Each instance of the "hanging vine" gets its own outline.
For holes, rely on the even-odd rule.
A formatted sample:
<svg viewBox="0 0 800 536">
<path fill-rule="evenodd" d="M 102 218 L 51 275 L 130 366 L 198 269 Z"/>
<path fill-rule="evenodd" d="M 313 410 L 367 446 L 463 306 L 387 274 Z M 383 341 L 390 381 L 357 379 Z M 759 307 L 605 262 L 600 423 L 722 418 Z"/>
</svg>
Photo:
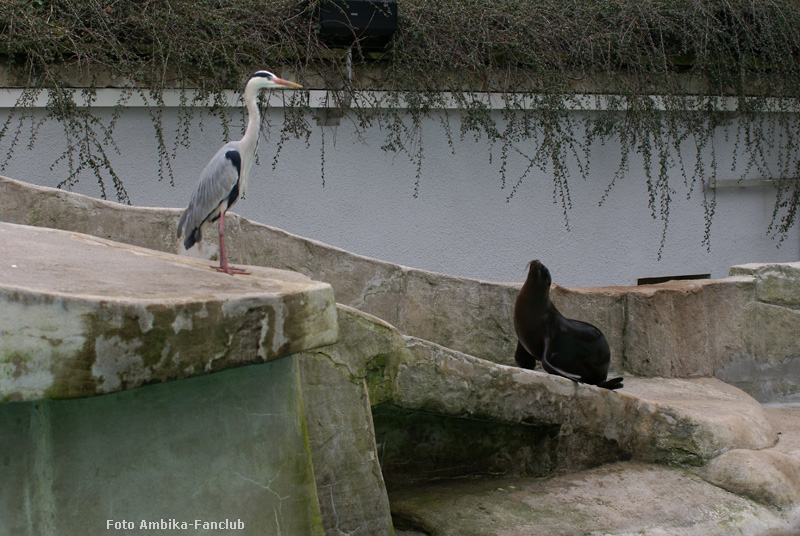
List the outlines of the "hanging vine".
<svg viewBox="0 0 800 536">
<path fill-rule="evenodd" d="M 425 151 L 421 120 L 436 115 L 452 151 L 454 134 L 486 140 L 490 159 L 499 146 L 499 185 L 508 191 L 509 203 L 535 168 L 552 176 L 552 195 L 569 227 L 571 169 L 583 180 L 590 176 L 592 150 L 613 142 L 621 148 L 617 167 L 599 203 L 609 198 L 620 181 L 631 180 L 631 162 L 641 162 L 651 215 L 663 223 L 661 249 L 666 238 L 677 169 L 687 195 L 702 191 L 707 246 L 716 205 L 713 186 L 720 172 L 714 138 L 721 129 L 734 141 L 733 172 L 776 179 L 776 198 L 769 233 L 781 240 L 796 223 L 800 201 L 800 113 L 800 5 L 790 0 L 493 0 L 399 1 L 399 27 L 388 50 L 374 51 L 354 46 L 354 64 L 320 38 L 315 12 L 322 0 L 5 0 L 0 3 L 0 67 L 9 85 L 25 89 L 0 128 L 0 140 L 8 150 L 0 165 L 4 169 L 20 144 L 33 145 L 44 120 L 56 120 L 64 126 L 66 150 L 55 164 L 67 163 L 68 176 L 59 186 L 72 185 L 88 172 L 97 180 L 102 193 L 127 202 L 127 191 L 110 164 L 109 154 L 119 151 L 114 141 L 114 129 L 129 99 L 138 95 L 157 105 L 150 110 L 162 179 L 173 180 L 171 163 L 180 147 L 189 147 L 188 129 L 197 104 L 208 106 L 229 134 L 224 91 L 234 88 L 267 57 L 271 67 L 310 87 L 331 90 L 332 101 L 360 133 L 377 124 L 386 135 L 382 149 L 408 156 L 416 166 L 413 196 L 423 195 Z M 314 115 L 301 94 L 286 103 L 287 119 L 281 127 L 274 167 L 284 144 L 293 138 L 309 143 Z M 110 121 L 100 120 L 91 106 L 100 87 L 118 87 L 123 91 Z M 164 128 L 162 113 L 166 89 L 180 91 L 179 124 L 174 134 Z M 32 104 L 44 96 L 47 102 L 45 119 L 32 113 Z M 527 163 L 517 176 L 509 176 L 511 157 Z M 502 99 L 503 107 L 497 113 L 488 100 L 489 93 Z M 461 124 L 455 133 L 449 123 L 454 114 Z M 20 138 L 24 128 L 31 128 L 31 139 Z"/>
</svg>

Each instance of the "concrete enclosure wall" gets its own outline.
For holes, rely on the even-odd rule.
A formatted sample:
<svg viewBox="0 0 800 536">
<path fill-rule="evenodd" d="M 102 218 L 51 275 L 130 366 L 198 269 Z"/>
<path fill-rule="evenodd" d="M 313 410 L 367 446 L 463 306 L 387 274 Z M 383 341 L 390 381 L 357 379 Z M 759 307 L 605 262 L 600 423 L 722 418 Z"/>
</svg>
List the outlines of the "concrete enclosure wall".
<svg viewBox="0 0 800 536">
<path fill-rule="evenodd" d="M 582 180 L 573 165 L 569 191 L 573 208 L 568 210 L 569 232 L 548 170 L 531 170 L 511 200 L 507 200 L 516 178 L 523 174 L 528 163 L 513 155 L 509 161 L 505 188 L 500 180 L 500 148 L 469 136 L 459 140 L 460 123 L 453 111 L 449 114 L 456 140 L 451 151 L 437 115 L 421 123 L 424 157 L 418 198 L 414 197 L 416 166 L 405 156 L 381 151 L 387 133 L 374 127 L 359 138 L 346 117 L 339 127 L 320 127 L 313 122 L 309 141 L 291 139 L 284 144 L 273 170 L 284 112 L 274 107 L 269 113 L 266 139 L 261 140 L 258 164 L 253 168 L 248 193 L 234 208 L 245 217 L 360 254 L 415 268 L 490 281 L 515 281 L 524 278 L 526 262 L 537 257 L 550 267 L 557 283 L 566 286 L 633 285 L 638 278 L 700 274 L 725 277 L 730 266 L 750 262 L 786 262 L 800 259 L 800 232 L 794 228 L 779 250 L 776 241 L 766 236 L 776 192 L 770 187 L 726 188 L 717 191 L 710 252 L 702 243 L 704 230 L 702 185 L 695 185 L 691 196 L 677 167 L 671 175 L 672 201 L 669 230 L 661 261 L 657 257 L 663 223 L 651 217 L 641 159 L 633 157 L 627 177 L 616 184 L 603 206 L 598 205 L 618 166 L 620 148 L 614 143 L 592 148 L 589 180 Z M 158 180 L 160 162 L 149 108 L 128 108 L 116 124 L 115 138 L 119 151 L 106 149 L 135 206 L 181 207 L 187 204 L 200 172 L 224 140 L 218 117 L 197 113 L 188 122 L 189 149 L 176 143 L 171 163 L 175 184 Z M 43 122 L 32 149 L 20 142 L 3 174 L 37 184 L 54 187 L 68 175 L 65 159 L 53 166 L 66 148 L 63 127 L 51 121 Z M 735 136 L 727 140 L 722 128 L 715 139 L 721 179 L 739 178 L 739 172 L 730 172 Z M 164 133 L 169 149 L 182 133 L 177 108 L 163 109 Z M 71 190 L 96 197 L 102 192 L 88 171 Z M 242 115 L 233 112 L 231 135 L 238 138 Z M 9 151 L 12 135 L 0 140 L 0 155 Z M 112 108 L 96 108 L 95 113 L 109 122 Z M 45 119 L 45 110 L 34 110 L 32 124 Z M 325 178 L 320 177 L 324 135 Z M 28 140 L 32 132 L 24 125 L 20 140 Z M 685 161 L 686 170 L 694 169 L 694 161 Z M 113 199 L 113 188 L 108 180 L 107 193 Z M 685 154 L 694 154 L 688 140 Z M 0 108 L 0 119 L 10 112 Z"/>
<path fill-rule="evenodd" d="M 643 376 L 700 377 L 716 374 L 762 400 L 799 396 L 800 384 L 789 373 L 800 364 L 800 320 L 797 285 L 800 280 L 800 263 L 766 264 L 735 267 L 730 278 L 715 280 L 678 281 L 639 287 L 568 288 L 555 285 L 551 296 L 564 315 L 597 324 L 608 338 L 612 353 L 612 370 Z M 407 334 L 498 363 L 511 365 L 516 342 L 511 317 L 519 284 L 486 282 L 410 269 L 357 255 L 234 216 L 226 221 L 233 262 L 293 270 L 331 284 L 338 302 L 379 317 Z M 0 220 L 77 231 L 164 251 L 182 251 L 174 232 L 181 211 L 172 209 L 134 208 L 0 178 Z"/>
<path fill-rule="evenodd" d="M 229 533 L 253 535 L 268 533 L 322 535 L 323 530 L 306 428 L 296 357 L 98 397 L 0 404 L 0 451 L 5 456 L 0 468 L 3 514 L 0 529 L 8 535 L 149 534 L 148 524 L 175 520 L 188 526 L 187 530 L 201 534 Z M 210 530 L 210 522 L 238 523 L 231 531 Z M 179 526 L 161 533 L 180 533 Z"/>
</svg>

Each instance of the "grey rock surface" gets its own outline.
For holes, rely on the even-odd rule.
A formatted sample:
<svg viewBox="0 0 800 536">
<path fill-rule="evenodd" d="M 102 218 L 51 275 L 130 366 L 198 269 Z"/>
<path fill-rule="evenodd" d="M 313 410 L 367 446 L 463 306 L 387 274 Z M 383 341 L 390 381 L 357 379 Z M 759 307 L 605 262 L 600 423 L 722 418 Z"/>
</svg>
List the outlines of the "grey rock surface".
<svg viewBox="0 0 800 536">
<path fill-rule="evenodd" d="M 785 408 L 762 408 L 746 394 L 708 376 L 715 374 L 764 399 L 793 397 L 800 389 L 792 374 L 800 341 L 795 264 L 736 266 L 727 280 L 674 282 L 649 287 L 565 288 L 553 285 L 553 299 L 564 315 L 598 324 L 612 345 L 612 369 L 626 375 L 624 390 L 612 392 L 512 366 L 515 341 L 510 314 L 520 284 L 480 282 L 416 270 L 362 257 L 231 215 L 228 222 L 231 262 L 294 270 L 331 283 L 340 302 L 358 309 L 337 306 L 342 338 L 336 343 L 255 367 L 293 366 L 281 379 L 299 384 L 298 398 L 286 397 L 302 436 L 309 464 L 297 466 L 317 485 L 291 496 L 307 498 L 310 534 L 392 534 L 388 505 L 405 531 L 430 534 L 634 534 L 647 536 L 718 534 L 788 536 L 800 533 L 796 470 L 800 447 L 799 415 Z M 191 273 L 208 272 L 208 263 L 186 257 L 174 235 L 180 210 L 134 208 L 0 178 L 0 220 L 68 229 L 184 256 L 170 260 Z M 42 483 L 54 478 L 51 442 L 15 443 L 17 437 L 46 438 L 53 421 L 38 418 L 38 405 L 84 403 L 80 400 L 1 404 L 0 425 L 20 433 L 0 435 L 3 450 L 14 449 Z M 27 487 L 45 529 L 61 507 L 44 486 Z M 261 505 L 267 496 L 287 497 L 271 479 L 282 465 L 245 480 L 266 494 L 253 500 Z M 123 315 L 121 325 L 138 333 L 150 326 L 140 307 Z M 25 374 L 23 356 L 0 361 L 0 371 L 8 377 Z M 19 511 L 14 487 L 26 486 L 12 470 L 1 493 Z M 203 248 L 190 250 L 189 257 L 214 258 L 214 236 L 208 236 Z M 424 479 L 396 478 L 411 460 Z M 136 374 L 116 375 L 124 388 L 136 385 Z M 85 401 L 139 396 L 137 389 Z M 77 381 L 76 392 L 96 392 L 96 379 L 86 386 Z M 255 355 L 260 335 L 241 347 Z M 247 416 L 270 418 L 270 412 L 249 408 Z M 183 333 L 183 322 L 171 317 L 166 325 Z M 130 358 L 137 345 L 115 344 Z M 273 429 L 258 430 L 255 436 L 277 434 Z M 670 378 L 630 377 L 631 372 Z M 443 460 L 447 475 L 434 473 Z M 185 381 L 214 380 L 220 374 Z M 470 456 L 487 462 L 470 465 Z M 170 388 L 169 383 L 142 388 Z"/>
<path fill-rule="evenodd" d="M 800 458 L 800 404 L 794 404 L 780 405 L 770 404 L 765 406 L 765 413 L 770 422 L 779 435 L 779 440 L 774 449 L 779 452 L 791 455 Z"/>
<path fill-rule="evenodd" d="M 378 536 L 391 534 L 392 524 L 388 498 L 379 462 L 371 411 L 372 402 L 388 395 L 383 377 L 389 356 L 404 351 L 404 342 L 395 329 L 376 318 L 340 305 L 339 310 L 340 341 L 335 344 L 299 354 L 310 449 L 325 532 L 326 536 Z"/>
<path fill-rule="evenodd" d="M 211 270 L 205 261 L 172 255 L 71 232 L 0 223 L 0 247 L 5 253 L 0 270 L 0 400 L 32 400 L 44 398 L 71 398 L 113 392 L 152 383 L 178 379 L 271 360 L 336 341 L 337 335 L 336 310 L 331 286 L 295 273 L 259 267 L 252 268 L 252 275 L 233 277 Z"/>
<path fill-rule="evenodd" d="M 612 351 L 612 372 L 644 376 L 689 377 L 717 375 L 763 401 L 800 397 L 800 382 L 791 374 L 800 358 L 800 318 L 795 290 L 799 282 L 797 262 L 778 265 L 744 265 L 731 269 L 731 277 L 719 280 L 680 281 L 641 287 L 566 288 L 554 285 L 551 298 L 564 315 L 595 324 L 605 333 Z M 516 342 L 511 315 L 520 283 L 485 282 L 448 276 L 400 266 L 357 255 L 230 214 L 226 219 L 229 254 L 233 263 L 264 266 L 296 271 L 332 285 L 337 301 L 381 318 L 407 334 L 501 364 L 512 364 Z M 0 177 L 0 220 L 10 222 L 72 230 L 158 250 L 212 259 L 217 254 L 213 230 L 200 247 L 184 252 L 174 233 L 181 210 L 131 207 Z"/>
<path fill-rule="evenodd" d="M 605 465 L 591 470 L 544 479 L 517 477 L 472 480 L 466 479 L 439 481 L 392 491 L 390 495 L 397 528 L 434 536 L 527 536 L 535 534 L 558 536 L 590 535 L 595 536 L 793 536 L 800 526 L 787 520 L 773 510 L 721 489 L 681 470 L 636 462 Z"/>
<path fill-rule="evenodd" d="M 774 506 L 788 512 L 797 511 L 794 515 L 800 514 L 800 405 L 779 405 L 764 408 L 765 415 L 778 434 L 778 441 L 773 447 L 760 450 L 737 449 L 726 452 L 703 467 L 697 468 L 696 473 L 709 482 L 735 493 L 750 498 L 763 504 Z"/>
<path fill-rule="evenodd" d="M 763 450 L 754 450 L 736 449 L 725 453 L 716 458 L 700 470 L 698 474 L 707 481 L 736 494 L 750 498 L 764 504 L 785 508 L 790 508 L 800 503 L 800 459 L 771 449 Z"/>
<path fill-rule="evenodd" d="M 560 426 L 613 442 L 626 452 L 641 460 L 701 465 L 732 448 L 759 449 L 773 446 L 778 440 L 759 403 L 746 394 L 715 379 L 653 379 L 628 377 L 622 390 L 611 391 L 539 372 L 500 365 L 420 340 L 411 338 L 408 345 L 414 356 L 399 364 L 395 378 L 395 404 L 407 409 L 515 424 L 519 423 Z"/>
</svg>

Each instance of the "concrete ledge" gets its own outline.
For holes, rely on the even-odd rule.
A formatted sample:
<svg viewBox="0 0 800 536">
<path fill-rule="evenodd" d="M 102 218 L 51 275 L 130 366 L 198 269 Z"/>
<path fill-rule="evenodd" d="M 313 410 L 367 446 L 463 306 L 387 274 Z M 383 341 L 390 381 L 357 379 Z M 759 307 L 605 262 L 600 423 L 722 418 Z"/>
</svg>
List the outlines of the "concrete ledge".
<svg viewBox="0 0 800 536">
<path fill-rule="evenodd" d="M 388 536 L 393 533 L 388 499 L 375 439 L 371 405 L 388 395 L 384 378 L 387 361 L 405 350 L 403 340 L 396 330 L 378 319 L 348 307 L 338 305 L 340 340 L 335 344 L 297 355 L 300 366 L 310 452 L 314 467 L 319 504 L 327 536 Z"/>
<path fill-rule="evenodd" d="M 701 465 L 731 449 L 761 449 L 773 446 L 778 439 L 760 404 L 742 391 L 711 378 L 693 379 L 627 378 L 621 391 L 610 391 L 544 373 L 500 365 L 417 339 L 409 339 L 410 356 L 397 365 L 393 403 L 399 407 L 434 414 L 504 423 L 562 427 L 567 435 L 574 433 L 616 446 L 620 457 L 627 455 L 643 461 L 676 464 Z M 602 462 L 602 451 L 596 456 L 587 442 L 581 448 L 588 464 Z"/>
<path fill-rule="evenodd" d="M 234 277 L 213 271 L 205 261 L 156 252 L 75 233 L 0 223 L 0 247 L 4 252 L 0 302 L 0 401 L 82 397 L 119 391 L 146 384 L 168 381 L 271 360 L 337 341 L 337 318 L 332 287 L 295 273 L 254 267 L 250 276 Z"/>
</svg>

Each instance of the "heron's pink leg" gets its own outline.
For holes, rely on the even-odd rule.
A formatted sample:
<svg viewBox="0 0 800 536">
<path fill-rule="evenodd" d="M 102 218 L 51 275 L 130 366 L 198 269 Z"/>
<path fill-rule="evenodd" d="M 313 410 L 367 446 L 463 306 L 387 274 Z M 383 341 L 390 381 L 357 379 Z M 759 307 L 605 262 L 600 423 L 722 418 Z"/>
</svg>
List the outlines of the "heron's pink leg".
<svg viewBox="0 0 800 536">
<path fill-rule="evenodd" d="M 224 218 L 225 212 L 221 212 L 219 220 L 219 231 L 220 253 L 220 267 L 213 267 L 218 271 L 227 273 L 231 275 L 238 274 L 248 275 L 250 273 L 242 269 L 233 267 L 228 265 L 224 241 L 224 233 L 223 229 L 224 225 Z"/>
</svg>

